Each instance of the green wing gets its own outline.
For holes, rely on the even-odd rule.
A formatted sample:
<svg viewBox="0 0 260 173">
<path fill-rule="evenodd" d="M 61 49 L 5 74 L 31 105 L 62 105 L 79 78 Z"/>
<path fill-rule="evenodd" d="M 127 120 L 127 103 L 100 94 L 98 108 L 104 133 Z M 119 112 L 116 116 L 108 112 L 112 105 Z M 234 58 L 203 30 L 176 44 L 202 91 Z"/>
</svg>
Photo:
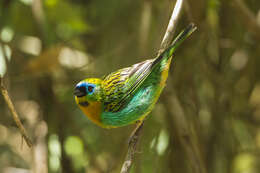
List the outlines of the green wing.
<svg viewBox="0 0 260 173">
<path fill-rule="evenodd" d="M 151 67 L 154 60 L 146 60 L 146 61 L 139 63 L 127 68 L 121 69 L 117 71 L 112 73 L 106 77 L 104 79 L 102 85 L 103 90 L 104 94 L 103 96 L 104 100 L 105 110 L 111 112 L 116 112 L 120 110 L 125 104 L 127 100 L 128 100 L 126 96 L 128 96 L 142 83 L 142 79 L 145 79 L 147 74 L 151 73 L 150 72 L 149 68 Z"/>
<path fill-rule="evenodd" d="M 169 47 L 161 54 L 156 58 L 151 60 L 147 60 L 127 68 L 121 69 L 111 74 L 104 78 L 102 86 L 104 93 L 104 101 L 105 111 L 112 112 L 116 112 L 121 110 L 128 102 L 135 92 L 147 78 L 151 73 L 160 63 L 164 59 L 168 59 L 173 55 L 174 51 L 190 34 L 196 30 L 196 27 L 191 23 L 187 28 L 180 33 L 173 42 L 171 46 Z"/>
</svg>

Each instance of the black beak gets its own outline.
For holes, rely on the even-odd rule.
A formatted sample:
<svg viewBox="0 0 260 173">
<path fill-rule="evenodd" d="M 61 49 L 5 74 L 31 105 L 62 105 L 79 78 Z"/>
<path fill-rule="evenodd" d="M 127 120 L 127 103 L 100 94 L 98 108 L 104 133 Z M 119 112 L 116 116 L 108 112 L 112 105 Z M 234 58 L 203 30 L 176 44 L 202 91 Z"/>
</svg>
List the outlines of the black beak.
<svg viewBox="0 0 260 173">
<path fill-rule="evenodd" d="M 76 87 L 74 90 L 74 95 L 78 97 L 81 97 L 86 96 L 87 93 L 86 92 L 85 87 Z"/>
</svg>

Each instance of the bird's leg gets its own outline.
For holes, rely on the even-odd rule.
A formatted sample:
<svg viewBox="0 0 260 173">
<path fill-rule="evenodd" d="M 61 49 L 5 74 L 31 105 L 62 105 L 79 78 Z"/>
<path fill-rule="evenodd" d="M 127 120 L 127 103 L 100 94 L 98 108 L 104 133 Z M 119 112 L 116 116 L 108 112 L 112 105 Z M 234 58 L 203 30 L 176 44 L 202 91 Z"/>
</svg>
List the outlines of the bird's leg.
<svg viewBox="0 0 260 173">
<path fill-rule="evenodd" d="M 136 143 L 138 139 L 140 132 L 143 126 L 144 122 L 143 120 L 139 120 L 137 121 L 136 122 L 136 126 L 132 133 L 131 134 L 128 141 L 128 145 L 130 146 L 132 144 Z"/>
</svg>

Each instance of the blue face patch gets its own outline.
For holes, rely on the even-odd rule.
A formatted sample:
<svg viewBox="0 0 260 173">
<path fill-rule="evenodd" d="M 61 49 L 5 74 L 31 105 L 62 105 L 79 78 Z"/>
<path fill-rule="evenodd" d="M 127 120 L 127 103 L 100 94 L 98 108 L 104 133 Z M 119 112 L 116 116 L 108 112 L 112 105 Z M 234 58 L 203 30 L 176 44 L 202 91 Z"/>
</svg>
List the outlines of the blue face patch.
<svg viewBox="0 0 260 173">
<path fill-rule="evenodd" d="M 94 93 L 96 85 L 95 84 L 91 84 L 84 82 L 82 82 L 78 84 L 77 83 L 76 88 L 82 89 L 80 90 L 84 89 L 87 95 L 90 95 Z"/>
</svg>

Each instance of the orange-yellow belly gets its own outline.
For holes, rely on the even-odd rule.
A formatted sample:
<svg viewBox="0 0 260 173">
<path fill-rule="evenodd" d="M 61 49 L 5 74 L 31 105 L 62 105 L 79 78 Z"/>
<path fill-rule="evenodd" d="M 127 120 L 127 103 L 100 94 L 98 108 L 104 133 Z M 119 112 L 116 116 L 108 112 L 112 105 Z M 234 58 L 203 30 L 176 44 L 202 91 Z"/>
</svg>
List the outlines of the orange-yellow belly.
<svg viewBox="0 0 260 173">
<path fill-rule="evenodd" d="M 102 111 L 102 107 L 100 102 L 88 102 L 88 105 L 87 106 L 83 106 L 79 104 L 80 100 L 80 98 L 75 97 L 76 102 L 79 106 L 80 108 L 88 118 L 96 124 L 102 127 L 104 126 L 101 123 L 101 121 L 100 116 Z"/>
</svg>

